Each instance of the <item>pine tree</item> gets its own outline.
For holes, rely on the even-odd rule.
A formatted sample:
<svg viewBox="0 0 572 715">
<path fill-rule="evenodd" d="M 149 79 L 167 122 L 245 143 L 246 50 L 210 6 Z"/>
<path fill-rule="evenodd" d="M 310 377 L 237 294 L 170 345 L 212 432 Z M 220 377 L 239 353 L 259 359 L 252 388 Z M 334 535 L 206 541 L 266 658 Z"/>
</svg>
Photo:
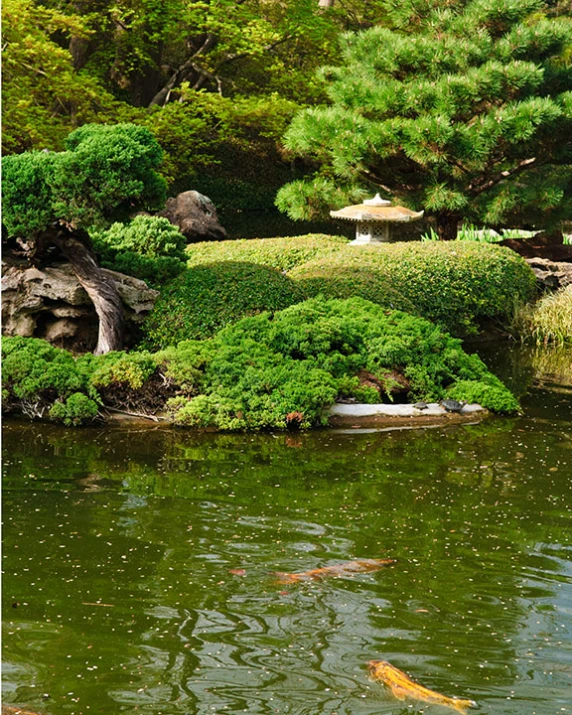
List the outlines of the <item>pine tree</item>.
<svg viewBox="0 0 572 715">
<path fill-rule="evenodd" d="M 69 261 L 79 282 L 92 300 L 99 319 L 99 335 L 95 353 L 99 354 L 121 349 L 123 345 L 123 311 L 122 302 L 114 282 L 98 265 L 87 229 L 106 226 L 115 221 L 126 218 L 139 210 L 159 209 L 164 205 L 166 191 L 165 182 L 157 171 L 162 159 L 162 150 L 149 130 L 131 124 L 107 125 L 86 124 L 68 135 L 65 152 L 30 152 L 4 157 L 2 161 L 2 207 L 3 255 L 12 254 L 36 263 L 48 260 L 56 249 Z"/>
<path fill-rule="evenodd" d="M 376 27 L 342 37 L 340 66 L 323 68 L 321 74 L 327 85 L 330 105 L 306 109 L 295 117 L 285 137 L 286 148 L 317 166 L 314 177 L 282 187 L 276 204 L 293 218 L 309 218 L 373 189 L 435 217 L 441 239 L 455 238 L 460 219 L 500 228 L 520 220 L 535 226 L 550 226 L 572 215 L 572 19 L 567 12 L 554 13 L 553 4 L 540 0 L 405 0 L 399 3 L 386 0 L 392 27 Z"/>
</svg>

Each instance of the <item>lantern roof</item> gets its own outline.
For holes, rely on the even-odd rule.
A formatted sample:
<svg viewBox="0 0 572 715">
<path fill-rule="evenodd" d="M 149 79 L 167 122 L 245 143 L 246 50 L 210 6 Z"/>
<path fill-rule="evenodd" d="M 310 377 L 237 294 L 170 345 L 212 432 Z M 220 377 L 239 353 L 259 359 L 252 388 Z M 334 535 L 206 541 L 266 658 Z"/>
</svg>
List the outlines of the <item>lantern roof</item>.
<svg viewBox="0 0 572 715">
<path fill-rule="evenodd" d="M 407 222 L 417 220 L 423 217 L 424 211 L 416 212 L 401 206 L 393 206 L 390 201 L 384 200 L 377 194 L 373 199 L 365 200 L 361 204 L 345 207 L 336 211 L 330 211 L 330 217 L 354 221 L 375 222 Z"/>
</svg>

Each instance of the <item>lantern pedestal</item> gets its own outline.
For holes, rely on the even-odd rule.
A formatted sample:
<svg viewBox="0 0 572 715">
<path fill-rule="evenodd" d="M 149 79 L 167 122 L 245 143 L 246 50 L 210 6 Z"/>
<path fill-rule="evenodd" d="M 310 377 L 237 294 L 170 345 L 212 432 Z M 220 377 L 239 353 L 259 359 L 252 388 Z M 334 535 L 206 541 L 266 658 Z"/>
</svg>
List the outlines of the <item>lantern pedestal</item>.
<svg viewBox="0 0 572 715">
<path fill-rule="evenodd" d="M 387 242 L 391 242 L 392 240 L 390 224 L 381 222 L 358 222 L 356 228 L 356 238 L 349 245 L 364 245 Z"/>
</svg>

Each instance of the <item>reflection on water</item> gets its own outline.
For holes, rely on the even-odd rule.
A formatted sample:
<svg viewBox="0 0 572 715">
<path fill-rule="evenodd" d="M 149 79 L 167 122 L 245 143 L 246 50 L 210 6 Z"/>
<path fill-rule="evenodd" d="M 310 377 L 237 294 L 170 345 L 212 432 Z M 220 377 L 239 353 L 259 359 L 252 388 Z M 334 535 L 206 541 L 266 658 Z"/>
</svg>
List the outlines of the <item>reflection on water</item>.
<svg viewBox="0 0 572 715">
<path fill-rule="evenodd" d="M 492 419 L 476 426 L 360 434 L 330 432 L 269 435 L 204 435 L 160 429 L 78 430 L 13 423 L 4 426 L 3 554 L 4 700 L 50 714 L 162 713 L 166 715 L 220 713 L 351 715 L 448 712 L 438 706 L 397 701 L 383 686 L 368 679 L 366 662 L 385 658 L 432 690 L 477 700 L 480 713 L 553 715 L 572 711 L 572 394 L 532 378 L 522 419 Z M 374 572 L 286 585 L 275 578 L 275 571 L 298 572 L 359 558 L 396 558 L 395 566 Z"/>
</svg>

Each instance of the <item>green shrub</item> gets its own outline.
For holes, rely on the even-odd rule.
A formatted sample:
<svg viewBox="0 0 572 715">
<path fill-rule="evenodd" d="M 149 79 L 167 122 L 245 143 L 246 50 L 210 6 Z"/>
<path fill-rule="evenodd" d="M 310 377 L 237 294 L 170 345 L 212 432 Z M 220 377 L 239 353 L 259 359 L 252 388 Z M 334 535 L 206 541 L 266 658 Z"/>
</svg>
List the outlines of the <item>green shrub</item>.
<svg viewBox="0 0 572 715">
<path fill-rule="evenodd" d="M 447 330 L 459 335 L 474 333 L 480 320 L 496 320 L 506 323 L 511 319 L 516 306 L 530 300 L 535 293 L 536 283 L 533 272 L 523 259 L 510 249 L 489 244 L 465 241 L 446 242 L 413 242 L 364 246 L 350 246 L 328 256 L 319 258 L 293 269 L 289 274 L 294 280 L 303 281 L 304 288 L 321 283 L 323 291 L 335 292 L 342 276 L 356 272 L 356 288 L 362 295 L 367 294 L 367 275 L 374 273 L 379 275 L 378 283 L 373 284 L 370 299 L 385 305 L 391 288 L 399 293 L 404 301 L 410 301 L 420 315 L 439 324 Z"/>
<path fill-rule="evenodd" d="M 76 361 L 71 353 L 52 346 L 47 342 L 40 339 L 16 337 L 4 337 L 2 341 L 2 367 L 3 411 L 19 411 L 31 417 L 41 417 L 57 402 L 64 402 L 72 395 L 82 394 L 96 406 L 97 393 L 90 384 L 88 373 Z M 78 404 L 78 398 L 74 397 L 71 409 Z"/>
<path fill-rule="evenodd" d="M 319 297 L 296 304 L 282 310 L 245 317 L 219 331 L 211 338 L 199 341 L 185 341 L 154 354 L 145 352 L 111 353 L 103 356 L 85 355 L 75 361 L 71 354 L 34 339 L 6 338 L 3 343 L 4 368 L 3 389 L 8 408 L 13 407 L 38 418 L 48 411 L 51 417 L 73 426 L 96 416 L 97 404 L 152 412 L 167 409 L 179 425 L 235 430 L 306 428 L 327 423 L 326 409 L 339 397 L 352 397 L 360 401 L 375 402 L 394 399 L 395 387 L 399 387 L 400 399 L 433 401 L 448 396 L 480 403 L 498 412 L 515 412 L 519 404 L 477 356 L 464 353 L 460 341 L 427 320 L 403 312 L 386 310 L 366 299 L 328 300 Z M 254 266 L 263 276 L 270 270 Z"/>
<path fill-rule="evenodd" d="M 510 413 L 519 407 L 512 395 L 475 355 L 468 355 L 462 349 L 460 340 L 451 337 L 429 321 L 398 311 L 386 311 L 369 301 L 359 298 L 326 301 L 320 298 L 305 301 L 271 315 L 267 313 L 243 319 L 223 329 L 205 343 L 184 343 L 161 354 L 164 361 L 172 360 L 181 350 L 187 353 L 193 388 L 200 386 L 201 393 L 190 399 L 179 396 L 168 404 L 176 422 L 184 425 L 228 429 L 284 428 L 293 426 L 305 428 L 327 422 L 324 410 L 340 395 L 373 402 L 388 398 L 399 377 L 406 381 L 408 401 L 442 399 L 459 383 L 458 398 L 468 400 L 475 381 L 488 389 L 491 409 Z M 362 385 L 357 376 L 363 370 L 380 388 Z M 178 374 L 186 360 L 179 355 Z"/>
<path fill-rule="evenodd" d="M 146 281 L 155 286 L 159 286 L 173 278 L 184 270 L 186 258 L 185 249 L 186 241 L 180 230 L 165 218 L 145 215 L 138 215 L 128 223 L 114 223 L 108 230 L 91 233 L 94 247 L 100 258 L 101 263 L 104 267 L 134 276 Z"/>
<path fill-rule="evenodd" d="M 176 258 L 163 256 L 151 258 L 127 251 L 114 254 L 112 259 L 101 258 L 100 262 L 103 267 L 143 280 L 152 288 L 159 289 L 177 276 L 184 272 L 186 268 L 185 263 Z"/>
<path fill-rule="evenodd" d="M 189 395 L 194 395 L 200 392 L 203 382 L 206 365 L 212 360 L 214 347 L 211 340 L 195 341 L 191 340 L 180 342 L 176 347 L 171 346 L 154 354 L 153 358 L 155 362 L 161 369 L 165 376 L 176 384 L 180 392 Z"/>
<path fill-rule="evenodd" d="M 98 414 L 98 406 L 96 402 L 79 391 L 70 395 L 64 402 L 56 401 L 49 411 L 50 416 L 53 420 L 62 422 L 67 426 L 78 426 L 93 421 Z"/>
<path fill-rule="evenodd" d="M 300 286 L 278 271 L 261 265 L 230 261 L 197 266 L 190 269 L 169 284 L 162 292 L 144 326 L 147 339 L 145 343 L 155 348 L 175 344 L 183 340 L 207 338 L 221 328 L 246 316 L 265 311 L 278 311 L 306 298 Z"/>
<path fill-rule="evenodd" d="M 297 280 L 308 297 L 316 297 L 320 295 L 326 298 L 337 298 L 342 299 L 354 297 L 362 297 L 384 307 L 414 313 L 418 312 L 413 302 L 394 287 L 388 277 L 366 265 L 347 267 L 339 264 L 334 271 L 327 273 L 324 269 L 322 261 L 314 261 L 301 267 L 295 275 L 302 275 Z"/>
<path fill-rule="evenodd" d="M 56 348 L 42 339 L 14 337 L 5 337 L 2 341 L 2 380 L 4 388 L 15 398 L 31 400 L 44 400 L 51 401 L 51 398 L 60 397 L 64 399 L 73 393 L 88 389 L 88 382 L 77 366 L 72 354 L 62 349 Z"/>
<path fill-rule="evenodd" d="M 91 384 L 98 389 L 105 387 L 115 387 L 119 385 L 135 390 L 140 389 L 156 370 L 157 366 L 152 356 L 147 352 L 111 352 L 96 358 L 96 365 L 91 376 Z"/>
<path fill-rule="evenodd" d="M 310 260 L 335 253 L 343 249 L 349 243 L 345 237 L 316 234 L 311 234 L 303 236 L 257 239 L 243 239 L 228 241 L 195 243 L 187 248 L 188 267 L 223 261 L 236 261 L 253 263 L 270 267 L 282 271 L 289 271 L 295 267 Z"/>
<path fill-rule="evenodd" d="M 495 381 L 489 378 L 488 382 L 478 381 L 461 380 L 455 383 L 447 392 L 447 397 L 469 403 L 477 403 L 486 408 L 494 412 L 503 413 L 514 413 L 519 411 L 519 404 L 515 397 L 507 394 L 507 391 L 500 381 Z"/>
<path fill-rule="evenodd" d="M 95 234 L 95 239 L 97 243 L 114 251 L 130 251 L 139 255 L 154 258 L 161 256 L 168 256 L 182 260 L 186 260 L 185 250 L 186 246 L 186 240 L 180 230 L 167 219 L 161 217 L 145 215 L 138 215 L 127 223 L 114 222 L 107 230 Z"/>
<path fill-rule="evenodd" d="M 206 428 L 216 425 L 219 429 L 230 431 L 245 429 L 246 425 L 242 417 L 242 412 L 236 409 L 236 405 L 233 401 L 217 395 L 209 395 L 201 394 L 190 400 L 179 397 L 172 398 L 167 404 L 168 411 L 178 425 L 194 428 Z"/>
<path fill-rule="evenodd" d="M 154 356 L 147 352 L 115 352 L 98 357 L 90 378 L 92 386 L 97 389 L 102 403 L 107 407 L 124 411 L 136 411 L 143 414 L 152 414 L 164 408 L 166 400 L 177 392 L 177 387 L 172 380 L 165 377 Z"/>
</svg>

